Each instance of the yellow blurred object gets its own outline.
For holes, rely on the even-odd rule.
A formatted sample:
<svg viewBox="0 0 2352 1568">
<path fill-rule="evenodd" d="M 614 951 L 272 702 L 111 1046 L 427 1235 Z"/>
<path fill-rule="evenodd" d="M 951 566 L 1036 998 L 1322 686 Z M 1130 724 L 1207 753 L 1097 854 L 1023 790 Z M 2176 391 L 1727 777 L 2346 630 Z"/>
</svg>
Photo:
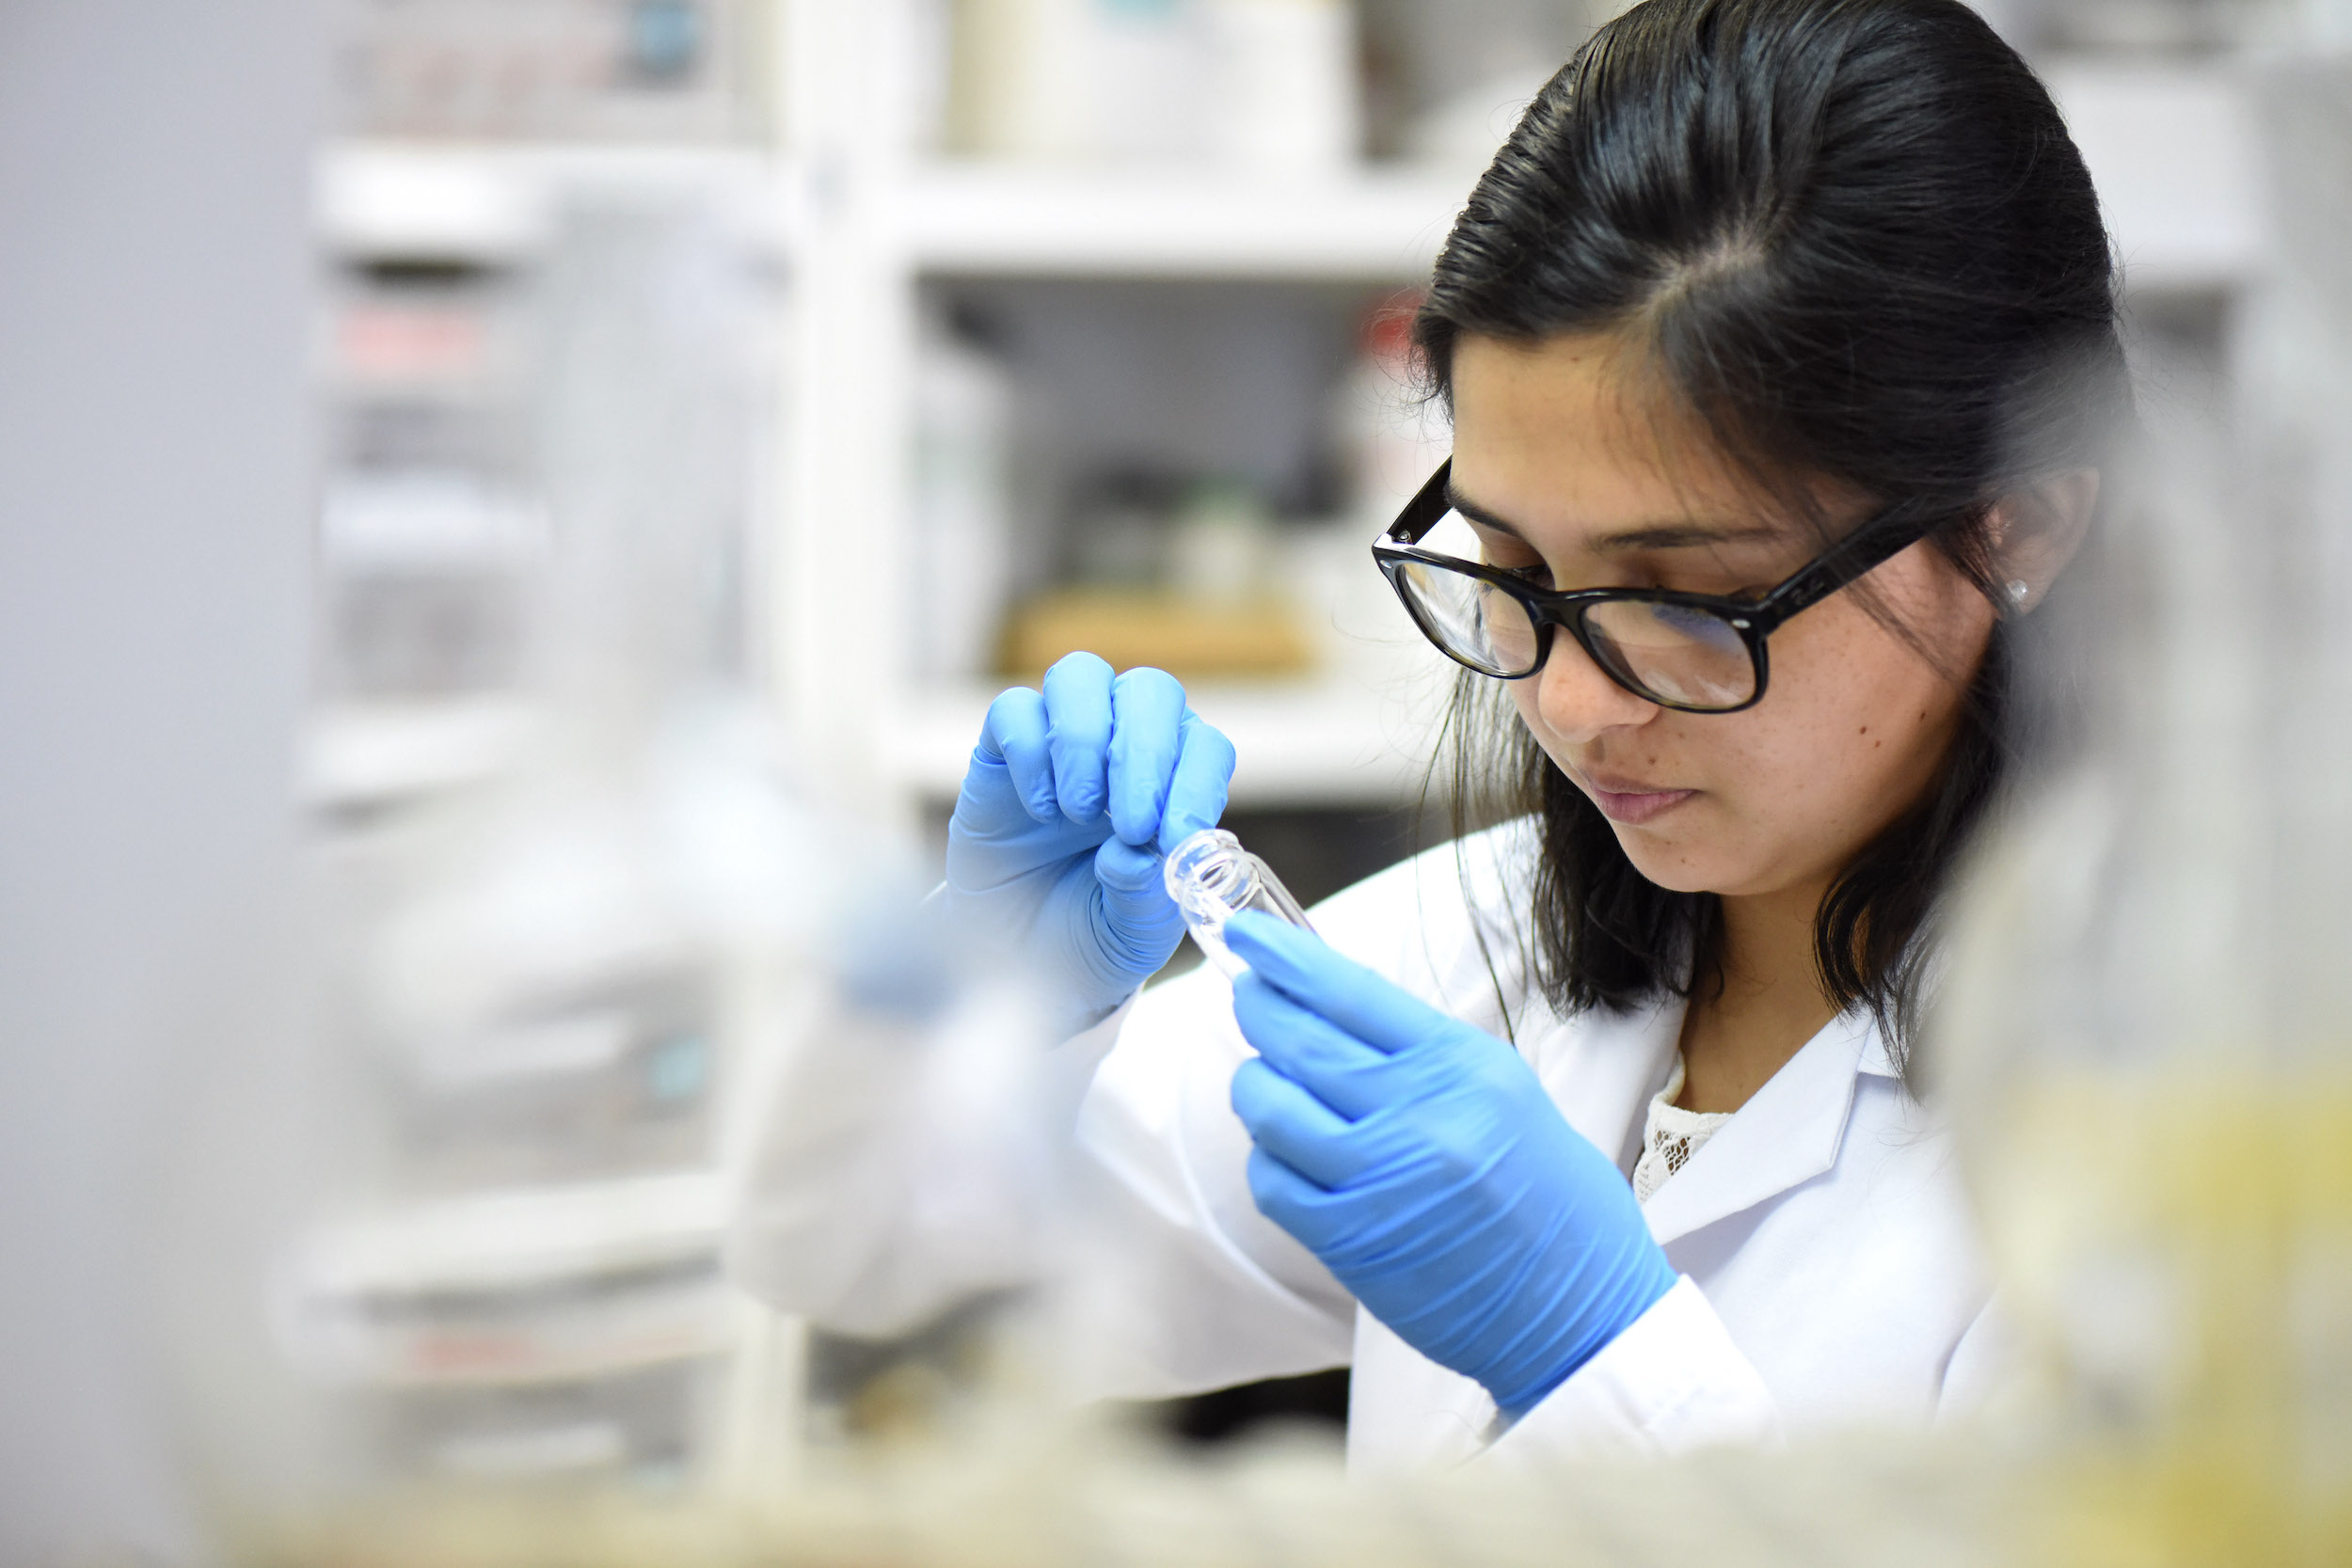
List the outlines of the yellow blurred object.
<svg viewBox="0 0 2352 1568">
<path fill-rule="evenodd" d="M 2040 1560 L 2080 1568 L 2237 1563 L 2277 1565 L 2352 1562 L 2352 1082 L 2312 1074 L 2166 1071 L 2137 1076 L 2071 1069 L 2020 1083 L 1979 1167 L 1985 1208 L 2015 1300 L 2030 1328 L 2036 1372 L 2059 1390 L 2072 1440 L 2066 1459 L 2048 1472 Z"/>
<path fill-rule="evenodd" d="M 1036 677 L 1067 653 L 1081 650 L 1095 652 L 1120 670 L 1146 664 L 1169 671 L 1181 679 L 1268 678 L 1304 674 L 1312 665 L 1312 648 L 1294 609 L 1282 600 L 1263 596 L 1224 604 L 1153 591 L 1073 589 L 1044 594 L 1019 607 L 1009 619 L 1002 643 L 1002 671 L 1015 677 Z"/>
<path fill-rule="evenodd" d="M 1873 1443 L 1784 1456 L 1719 1451 L 1670 1462 L 1600 1461 L 1534 1473 L 1486 1470 L 1351 1483 L 1328 1449 L 1294 1438 L 1259 1440 L 1210 1463 L 1152 1447 L 1133 1433 L 1083 1429 L 997 1433 L 987 1445 L 893 1447 L 857 1456 L 817 1456 L 791 1473 L 759 1477 L 731 1495 L 659 1497 L 518 1490 L 496 1497 L 415 1494 L 304 1516 L 247 1521 L 231 1543 L 242 1568 L 1624 1568 L 1636 1564 L 1703 1562 L 1709 1568 L 1990 1568 L 2017 1560 L 2007 1523 L 2015 1491 L 2007 1473 L 1924 1443 Z"/>
</svg>

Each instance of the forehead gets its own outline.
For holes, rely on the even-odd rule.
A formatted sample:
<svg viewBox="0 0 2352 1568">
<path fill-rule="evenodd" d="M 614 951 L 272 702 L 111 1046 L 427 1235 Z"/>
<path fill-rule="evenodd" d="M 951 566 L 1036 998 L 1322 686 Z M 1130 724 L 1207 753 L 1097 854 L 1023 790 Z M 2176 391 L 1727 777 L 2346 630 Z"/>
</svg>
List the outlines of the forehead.
<svg viewBox="0 0 2352 1568">
<path fill-rule="evenodd" d="M 1712 438 L 1670 390 L 1637 345 L 1615 334 L 1564 335 L 1526 344 L 1470 335 L 1459 341 L 1454 358 L 1454 483 L 1460 494 L 1529 532 L 1560 539 L 1676 519 L 1764 521 L 1779 511 L 1757 486 L 1736 476 Z"/>
</svg>

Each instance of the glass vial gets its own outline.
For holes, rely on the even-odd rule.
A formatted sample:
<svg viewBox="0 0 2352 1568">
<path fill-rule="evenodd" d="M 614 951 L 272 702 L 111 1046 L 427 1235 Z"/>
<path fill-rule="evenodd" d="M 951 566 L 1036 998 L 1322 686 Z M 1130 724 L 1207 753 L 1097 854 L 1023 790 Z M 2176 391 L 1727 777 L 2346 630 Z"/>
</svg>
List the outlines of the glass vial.
<svg viewBox="0 0 2352 1568">
<path fill-rule="evenodd" d="M 1232 832 L 1210 828 L 1183 840 L 1168 856 L 1164 871 L 1165 886 L 1183 915 L 1192 937 L 1211 963 L 1231 977 L 1248 968 L 1227 946 L 1221 934 L 1228 919 L 1245 910 L 1260 911 L 1303 929 L 1313 929 L 1302 908 L 1262 859 L 1246 849 Z"/>
</svg>

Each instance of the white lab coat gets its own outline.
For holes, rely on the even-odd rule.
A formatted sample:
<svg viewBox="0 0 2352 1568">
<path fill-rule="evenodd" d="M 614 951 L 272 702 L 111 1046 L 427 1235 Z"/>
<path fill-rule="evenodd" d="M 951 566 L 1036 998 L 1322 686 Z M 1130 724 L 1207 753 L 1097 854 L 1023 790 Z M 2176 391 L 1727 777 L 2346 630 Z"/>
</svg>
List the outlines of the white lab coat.
<svg viewBox="0 0 2352 1568">
<path fill-rule="evenodd" d="M 1947 1136 L 1903 1089 L 1867 1018 L 1840 1017 L 1806 1044 L 1645 1207 L 1651 1229 L 1682 1278 L 1669 1294 L 1507 1432 L 1477 1384 L 1427 1361 L 1361 1309 L 1311 1254 L 1257 1212 L 1246 1186 L 1248 1138 L 1229 1106 L 1230 1077 L 1246 1055 L 1223 977 L 1206 969 L 1156 988 L 1056 1053 L 1082 1092 L 1073 1175 L 1112 1249 L 1096 1256 L 1092 1322 L 1111 1325 L 1086 1373 L 1090 1390 L 1107 1396 L 1165 1396 L 1351 1364 L 1350 1465 L 1371 1471 L 1598 1451 L 1670 1451 L 1869 1422 L 1920 1425 L 1972 1397 L 1991 1360 L 1987 1285 Z M 1570 1123 L 1630 1171 L 1650 1099 L 1670 1076 L 1681 1004 L 1563 1019 L 1525 992 L 1514 927 L 1534 837 L 1519 824 L 1418 856 L 1317 906 L 1311 919 L 1331 944 L 1454 1015 L 1501 1033 L 1506 1006 L 1517 1041 Z M 902 1323 L 990 1278 L 992 1194 L 1009 1191 L 938 1097 L 904 1116 L 887 1176 L 829 1180 L 830 1200 L 812 1193 L 818 1161 L 771 1162 L 750 1194 L 736 1255 L 739 1275 L 781 1304 L 855 1332 Z"/>
</svg>

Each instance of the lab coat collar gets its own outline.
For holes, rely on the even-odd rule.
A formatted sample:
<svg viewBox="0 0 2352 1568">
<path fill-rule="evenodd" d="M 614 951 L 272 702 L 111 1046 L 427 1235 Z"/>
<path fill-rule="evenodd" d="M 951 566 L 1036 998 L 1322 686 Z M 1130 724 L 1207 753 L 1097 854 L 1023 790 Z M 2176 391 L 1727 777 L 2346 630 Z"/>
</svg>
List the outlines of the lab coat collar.
<svg viewBox="0 0 2352 1568">
<path fill-rule="evenodd" d="M 1832 1021 L 1793 1056 L 1653 1196 L 1645 1210 L 1654 1238 L 1662 1244 L 1766 1201 L 1834 1167 L 1854 1100 L 1857 1072 L 1891 1072 L 1867 1013 L 1849 1013 Z"/>
<path fill-rule="evenodd" d="M 1855 1070 L 1863 1073 L 1899 1080 L 1902 1074 L 1892 1061 L 1881 1031 L 1864 1014 L 1862 1021 L 1868 1033 Z"/>
</svg>

